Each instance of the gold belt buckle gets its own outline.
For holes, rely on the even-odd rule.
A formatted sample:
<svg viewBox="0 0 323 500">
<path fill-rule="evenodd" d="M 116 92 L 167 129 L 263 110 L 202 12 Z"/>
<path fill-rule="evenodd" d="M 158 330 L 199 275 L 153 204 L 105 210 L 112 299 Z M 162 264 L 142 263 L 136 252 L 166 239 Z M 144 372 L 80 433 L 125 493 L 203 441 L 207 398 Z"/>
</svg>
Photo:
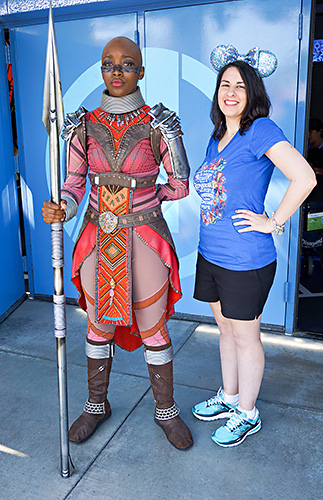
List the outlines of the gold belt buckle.
<svg viewBox="0 0 323 500">
<path fill-rule="evenodd" d="M 99 217 L 99 225 L 102 230 L 106 233 L 108 234 L 115 230 L 118 224 L 118 216 L 109 211 L 108 211 L 101 213 Z"/>
</svg>

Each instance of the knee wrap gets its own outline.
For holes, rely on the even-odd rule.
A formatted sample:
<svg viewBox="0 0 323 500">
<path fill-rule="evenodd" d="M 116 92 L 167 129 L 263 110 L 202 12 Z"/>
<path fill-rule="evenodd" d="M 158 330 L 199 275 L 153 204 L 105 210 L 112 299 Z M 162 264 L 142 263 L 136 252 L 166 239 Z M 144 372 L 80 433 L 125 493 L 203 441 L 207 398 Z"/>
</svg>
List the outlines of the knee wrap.
<svg viewBox="0 0 323 500">
<path fill-rule="evenodd" d="M 87 357 L 93 359 L 106 359 L 111 357 L 111 359 L 114 355 L 115 348 L 114 343 L 105 343 L 101 345 L 93 345 L 86 340 L 85 348 L 86 354 Z"/>
<path fill-rule="evenodd" d="M 163 365 L 167 363 L 173 359 L 173 349 L 172 345 L 166 349 L 161 350 L 157 351 L 153 350 L 150 350 L 145 347 L 144 354 L 146 363 L 148 364 L 155 365 Z"/>
</svg>

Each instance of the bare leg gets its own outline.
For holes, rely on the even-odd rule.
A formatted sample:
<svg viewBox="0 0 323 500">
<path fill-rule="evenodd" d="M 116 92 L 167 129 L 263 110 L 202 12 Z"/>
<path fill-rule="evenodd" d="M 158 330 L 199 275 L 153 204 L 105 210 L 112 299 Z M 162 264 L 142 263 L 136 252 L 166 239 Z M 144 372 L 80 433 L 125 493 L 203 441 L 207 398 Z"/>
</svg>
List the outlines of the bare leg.
<svg viewBox="0 0 323 500">
<path fill-rule="evenodd" d="M 231 321 L 222 315 L 220 302 L 219 301 L 215 303 L 210 303 L 211 308 L 220 331 L 220 352 L 223 388 L 226 394 L 230 395 L 239 394 L 238 365 L 236 347 L 236 343 L 233 332 Z"/>
<path fill-rule="evenodd" d="M 262 344 L 260 338 L 260 318 L 249 321 L 232 320 L 224 317 L 221 312 L 220 302 L 210 304 L 215 318 L 220 330 L 220 351 L 223 382 L 224 391 L 228 394 L 235 394 L 239 393 L 239 405 L 246 410 L 253 410 L 259 392 L 264 370 L 264 354 Z"/>
<path fill-rule="evenodd" d="M 254 408 L 259 392 L 263 376 L 265 361 L 263 348 L 260 337 L 260 318 L 250 321 L 245 321 L 231 320 L 233 325 L 233 333 L 236 343 L 239 379 L 239 404 L 241 408 L 248 411 Z"/>
</svg>

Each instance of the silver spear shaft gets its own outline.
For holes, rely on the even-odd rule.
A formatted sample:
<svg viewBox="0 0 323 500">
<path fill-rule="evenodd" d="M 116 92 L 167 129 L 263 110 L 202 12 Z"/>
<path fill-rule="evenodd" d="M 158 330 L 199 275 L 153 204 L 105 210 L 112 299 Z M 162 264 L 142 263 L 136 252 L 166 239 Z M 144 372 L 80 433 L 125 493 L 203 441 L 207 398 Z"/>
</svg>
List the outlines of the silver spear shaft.
<svg viewBox="0 0 323 500">
<path fill-rule="evenodd" d="M 73 467 L 69 452 L 68 427 L 67 373 L 66 366 L 66 301 L 64 291 L 64 277 L 63 273 L 64 261 L 63 238 L 63 222 L 51 224 L 52 262 L 54 277 L 54 293 L 53 297 L 54 313 L 54 326 L 56 341 L 57 367 L 60 441 L 60 466 L 61 476 L 65 478 L 70 477 Z M 49 135 L 50 157 L 51 201 L 60 205 L 60 187 L 61 183 L 60 172 L 59 136 L 64 119 L 63 104 L 53 18 L 52 9 L 50 4 L 46 63 L 43 107 L 43 121 Z"/>
</svg>

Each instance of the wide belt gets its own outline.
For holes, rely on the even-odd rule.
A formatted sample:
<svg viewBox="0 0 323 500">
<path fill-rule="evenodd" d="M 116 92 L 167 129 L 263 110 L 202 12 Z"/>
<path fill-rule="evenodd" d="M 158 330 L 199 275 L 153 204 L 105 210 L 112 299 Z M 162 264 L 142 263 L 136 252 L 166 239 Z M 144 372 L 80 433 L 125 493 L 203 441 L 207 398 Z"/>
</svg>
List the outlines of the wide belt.
<svg viewBox="0 0 323 500">
<path fill-rule="evenodd" d="M 85 217 L 98 226 L 106 233 L 108 234 L 116 229 L 123 228 L 129 228 L 146 224 L 150 222 L 154 222 L 163 218 L 163 215 L 160 206 L 155 207 L 145 210 L 123 215 L 117 217 L 112 211 L 106 211 L 100 214 L 96 209 L 89 205 L 86 212 Z"/>
<path fill-rule="evenodd" d="M 158 174 L 141 178 L 138 178 L 125 174 L 110 172 L 105 172 L 107 173 L 89 174 L 89 179 L 92 185 L 97 186 L 105 186 L 109 185 L 126 187 L 132 189 L 147 187 L 151 187 L 155 185 Z"/>
</svg>

